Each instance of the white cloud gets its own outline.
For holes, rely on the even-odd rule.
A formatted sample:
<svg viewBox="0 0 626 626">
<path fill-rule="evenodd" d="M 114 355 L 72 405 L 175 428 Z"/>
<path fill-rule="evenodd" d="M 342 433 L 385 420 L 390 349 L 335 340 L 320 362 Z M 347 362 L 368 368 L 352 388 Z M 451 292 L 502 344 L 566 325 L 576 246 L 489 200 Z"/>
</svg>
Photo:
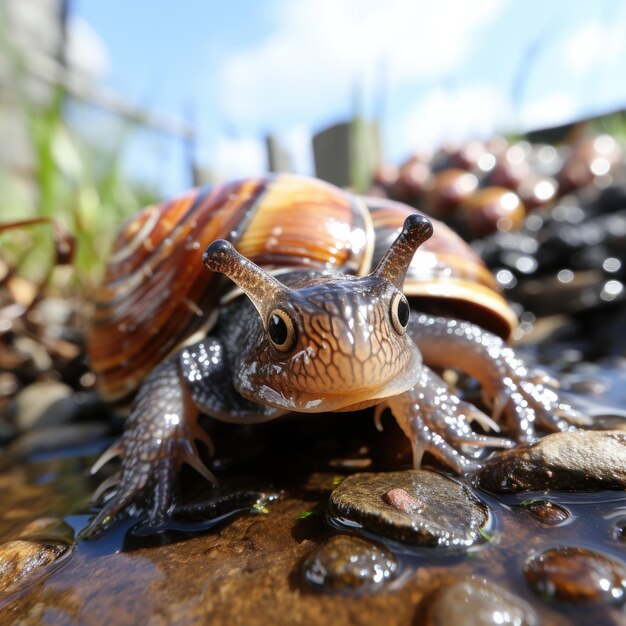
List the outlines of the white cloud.
<svg viewBox="0 0 626 626">
<path fill-rule="evenodd" d="M 70 66 L 91 78 L 98 79 L 107 74 L 110 68 L 110 61 L 106 45 L 90 24 L 79 16 L 71 14 L 68 23 L 68 34 L 66 48 L 66 56 Z"/>
<path fill-rule="evenodd" d="M 314 172 L 314 161 L 312 145 L 312 134 L 310 129 L 304 125 L 298 125 L 279 132 L 278 138 L 281 143 L 288 152 L 292 161 L 294 171 L 310 174 Z"/>
<path fill-rule="evenodd" d="M 390 139 L 396 137 L 397 149 L 405 153 L 420 148 L 436 148 L 445 143 L 456 143 L 473 138 L 488 137 L 502 128 L 509 116 L 510 105 L 505 95 L 497 87 L 490 85 L 476 85 L 453 90 L 437 89 L 432 90 L 414 106 L 398 124 L 389 128 Z M 403 142 L 397 142 L 397 137 L 403 137 Z"/>
<path fill-rule="evenodd" d="M 558 125 L 570 122 L 581 114 L 580 104 L 573 95 L 563 92 L 550 94 L 526 104 L 521 114 L 520 125 L 525 129 L 533 129 Z"/>
<path fill-rule="evenodd" d="M 219 174 L 220 178 L 226 180 L 262 174 L 267 170 L 267 161 L 264 143 L 254 138 L 231 138 L 221 137 L 211 145 L 211 158 L 207 161 Z"/>
<path fill-rule="evenodd" d="M 453 71 L 464 59 L 482 29 L 502 8 L 505 0 L 441 0 L 437 2 L 416 2 L 409 0 L 391 0 L 367 3 L 362 0 L 309 0 L 297 2 L 285 1 L 276 4 L 275 33 L 257 45 L 241 51 L 227 60 L 217 81 L 222 106 L 229 118 L 248 127 L 280 120 L 289 125 L 313 114 L 317 123 L 336 115 L 337 111 L 350 112 L 355 87 L 359 86 L 369 93 L 377 89 L 382 69 L 395 84 L 441 77 Z"/>
<path fill-rule="evenodd" d="M 626 39 L 623 24 L 619 22 L 613 25 L 604 25 L 598 22 L 588 22 L 570 35 L 565 41 L 562 49 L 563 63 L 574 74 L 579 76 L 585 74 L 591 70 L 616 61 L 623 51 L 626 45 Z"/>
</svg>

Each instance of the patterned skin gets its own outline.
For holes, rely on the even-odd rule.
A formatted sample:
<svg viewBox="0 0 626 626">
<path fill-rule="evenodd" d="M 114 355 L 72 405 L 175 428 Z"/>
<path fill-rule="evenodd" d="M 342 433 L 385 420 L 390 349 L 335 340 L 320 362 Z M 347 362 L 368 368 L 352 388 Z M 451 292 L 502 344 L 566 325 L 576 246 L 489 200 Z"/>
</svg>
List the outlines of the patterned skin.
<svg viewBox="0 0 626 626">
<path fill-rule="evenodd" d="M 402 291 L 405 277 L 417 248 L 432 235 L 432 224 L 417 213 L 408 217 L 401 232 L 370 275 L 359 277 L 330 272 L 296 271 L 281 275 L 280 281 L 235 251 L 231 244 L 220 239 L 204 250 L 203 261 L 209 270 L 227 275 L 246 295 L 223 305 L 211 334 L 175 353 L 153 369 L 140 388 L 123 436 L 105 453 L 93 468 L 94 472 L 116 455 L 122 455 L 122 469 L 100 487 L 98 496 L 109 492 L 103 508 L 82 535 L 95 536 L 119 514 L 146 506 L 151 524 L 158 525 L 172 508 L 175 478 L 182 463 L 188 463 L 213 484 L 216 479 L 201 461 L 195 443 L 199 440 L 214 448 L 197 421 L 200 412 L 224 421 L 247 423 L 267 421 L 289 412 L 349 411 L 376 405 L 378 418 L 382 409 L 388 406 L 412 445 L 415 467 L 419 467 L 426 450 L 458 474 L 470 473 L 480 465 L 473 452 L 482 447 L 508 448 L 535 439 L 535 426 L 552 431 L 569 429 L 582 416 L 559 398 L 546 378 L 533 374 L 500 338 L 474 324 L 412 311 Z M 475 421 L 485 430 L 500 430 L 494 420 L 456 396 L 433 369 L 452 365 L 477 378 L 496 418 L 501 416 L 508 438 L 475 433 L 470 424 Z"/>
</svg>

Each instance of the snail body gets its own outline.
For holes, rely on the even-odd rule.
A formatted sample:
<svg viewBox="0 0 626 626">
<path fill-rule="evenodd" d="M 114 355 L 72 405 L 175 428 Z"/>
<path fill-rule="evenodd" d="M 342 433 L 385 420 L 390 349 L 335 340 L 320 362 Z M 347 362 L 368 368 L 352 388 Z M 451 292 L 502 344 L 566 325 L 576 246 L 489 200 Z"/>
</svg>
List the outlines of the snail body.
<svg viewBox="0 0 626 626">
<path fill-rule="evenodd" d="M 535 424 L 550 430 L 566 429 L 576 413 L 527 368 L 504 342 L 516 320 L 476 255 L 452 232 L 402 204 L 355 196 L 315 179 L 285 175 L 273 178 L 245 180 L 215 188 L 195 190 L 177 200 L 145 209 L 126 223 L 114 247 L 88 338 L 88 353 L 103 396 L 118 403 L 135 396 L 123 436 L 100 458 L 93 471 L 118 454 L 122 454 L 122 471 L 100 489 L 115 491 L 85 533 L 96 534 L 116 515 L 137 504 L 147 504 L 151 521 L 157 523 L 170 510 L 175 474 L 181 464 L 189 463 L 211 482 L 216 480 L 197 455 L 196 440 L 212 445 L 196 421 L 200 412 L 224 421 L 247 423 L 267 421 L 291 412 L 351 411 L 376 405 L 389 408 L 411 442 L 416 467 L 427 450 L 460 475 L 479 467 L 473 452 L 482 447 L 508 447 L 535 439 Z M 506 437 L 477 434 L 469 425 L 475 420 L 486 430 L 499 427 L 479 409 L 458 399 L 431 368 L 456 366 L 477 379 L 496 413 L 501 413 Z"/>
</svg>

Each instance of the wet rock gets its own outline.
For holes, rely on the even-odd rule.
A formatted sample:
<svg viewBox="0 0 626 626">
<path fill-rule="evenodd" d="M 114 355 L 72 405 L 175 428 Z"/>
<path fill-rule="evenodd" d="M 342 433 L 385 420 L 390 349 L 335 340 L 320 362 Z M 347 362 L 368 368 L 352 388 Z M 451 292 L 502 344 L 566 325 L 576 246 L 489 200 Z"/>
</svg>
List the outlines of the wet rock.
<svg viewBox="0 0 626 626">
<path fill-rule="evenodd" d="M 0 545 L 0 597 L 7 596 L 40 576 L 46 568 L 56 561 L 67 552 L 68 547 L 60 543 L 44 543 L 20 539 L 8 542 Z"/>
<path fill-rule="evenodd" d="M 69 546 L 74 545 L 74 531 L 70 525 L 60 518 L 52 517 L 42 517 L 29 522 L 22 530 L 19 534 L 19 539 L 25 539 L 43 541 L 53 541 L 63 543 Z"/>
<path fill-rule="evenodd" d="M 315 549 L 305 560 L 302 567 L 302 574 L 307 583 L 322 590 L 331 591 L 375 591 L 397 576 L 399 565 L 395 555 L 385 547 L 380 544 L 354 536 L 344 534 L 333 536 Z"/>
<path fill-rule="evenodd" d="M 17 436 L 18 432 L 12 423 L 0 417 L 0 446 L 5 445 Z M 2 405 L 0 402 L 0 413 L 2 410 Z"/>
<path fill-rule="evenodd" d="M 523 446 L 499 453 L 487 461 L 477 476 L 478 485 L 482 489 L 498 493 L 513 493 L 525 491 L 560 490 L 570 491 L 616 489 L 626 489 L 626 431 L 580 431 L 550 434 L 531 446 Z"/>
<path fill-rule="evenodd" d="M 50 409 L 56 403 L 70 397 L 72 393 L 72 389 L 67 385 L 54 381 L 42 381 L 30 385 L 22 390 L 15 396 L 13 408 L 16 423 L 20 431 L 25 432 L 31 430 L 38 422 Z"/>
<path fill-rule="evenodd" d="M 370 473 L 355 474 L 345 479 L 331 494 L 329 505 L 330 514 L 340 522 L 360 525 L 371 532 L 406 543 L 422 546 L 456 547 L 472 545 L 479 540 L 481 529 L 487 524 L 488 516 L 485 507 L 472 496 L 467 488 L 441 475 L 424 470 L 411 470 L 406 472 Z"/>
<path fill-rule="evenodd" d="M 613 535 L 614 539 L 621 543 L 626 544 L 626 520 L 620 520 L 614 525 L 613 530 Z"/>
<path fill-rule="evenodd" d="M 45 346 L 40 342 L 27 336 L 20 335 L 14 340 L 13 344 L 17 352 L 26 357 L 27 361 L 31 364 L 35 371 L 40 373 L 48 371 L 53 368 L 53 362 L 49 353 Z"/>
<path fill-rule="evenodd" d="M 538 618 L 528 603 L 496 585 L 483 581 L 470 579 L 454 583 L 439 590 L 429 602 L 423 622 L 423 626 L 448 626 L 453 624 L 457 626 L 534 626 L 540 623 Z"/>
<path fill-rule="evenodd" d="M 572 603 L 601 603 L 614 604 L 621 603 L 626 596 L 626 569 L 623 564 L 591 550 L 573 547 L 562 547 L 548 550 L 528 560 L 524 571 L 527 581 L 536 593 L 547 600 L 555 599 Z"/>
<path fill-rule="evenodd" d="M 549 526 L 555 526 L 563 523 L 571 518 L 570 512 L 565 508 L 548 500 L 533 500 L 523 504 L 526 511 L 543 524 Z"/>
<path fill-rule="evenodd" d="M 19 387 L 19 382 L 16 376 L 9 372 L 0 372 L 0 398 L 10 397 L 18 391 Z"/>
<path fill-rule="evenodd" d="M 33 454 L 60 450 L 64 448 L 85 445 L 93 443 L 106 436 L 110 430 L 109 425 L 102 423 L 81 423 L 77 424 L 69 424 L 38 429 L 21 435 L 6 448 L 6 461 L 23 459 Z"/>
<path fill-rule="evenodd" d="M 36 423 L 37 428 L 48 427 L 80 421 L 90 421 L 105 420 L 111 417 L 111 411 L 96 392 L 75 392 L 68 396 L 60 399 L 51 404 L 45 412 L 40 417 Z"/>
<path fill-rule="evenodd" d="M 66 298 L 60 298 L 48 296 L 38 302 L 29 313 L 29 321 L 40 326 L 51 327 L 55 329 L 63 329 L 70 324 L 72 316 L 76 311 L 77 304 L 73 301 Z"/>
<path fill-rule="evenodd" d="M 562 388 L 575 393 L 593 395 L 599 395 L 607 392 L 609 388 L 609 384 L 607 381 L 595 378 L 571 375 L 565 380 L 565 384 L 561 380 Z"/>
</svg>

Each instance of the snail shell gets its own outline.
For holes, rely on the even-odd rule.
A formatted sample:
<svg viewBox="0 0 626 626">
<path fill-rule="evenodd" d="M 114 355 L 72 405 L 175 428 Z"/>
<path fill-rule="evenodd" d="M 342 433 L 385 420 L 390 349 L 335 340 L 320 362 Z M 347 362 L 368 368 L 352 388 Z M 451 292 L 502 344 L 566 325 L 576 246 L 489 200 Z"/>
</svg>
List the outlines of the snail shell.
<svg viewBox="0 0 626 626">
<path fill-rule="evenodd" d="M 219 186 L 195 189 L 174 200 L 146 208 L 125 223 L 114 245 L 102 285 L 96 297 L 95 312 L 88 335 L 88 355 L 102 395 L 111 400 L 122 400 L 131 395 L 154 367 L 196 333 L 209 328 L 220 296 L 229 285 L 220 274 L 210 274 L 200 261 L 202 252 L 214 239 L 230 240 L 244 256 L 267 268 L 284 267 L 305 267 L 309 269 L 330 269 L 359 274 L 366 273 L 370 268 L 373 239 L 371 220 L 361 200 L 322 181 L 289 175 L 274 178 L 247 179 Z"/>
<path fill-rule="evenodd" d="M 504 338 L 508 338 L 518 324 L 517 317 L 505 300 L 493 276 L 481 259 L 463 239 L 442 222 L 429 217 L 433 224 L 433 236 L 421 245 L 413 258 L 405 279 L 404 292 L 411 300 L 415 308 L 421 311 L 471 321 Z M 370 212 L 376 235 L 373 262 L 374 266 L 398 234 L 407 215 L 420 212 L 403 204 L 387 199 L 367 197 L 365 201 Z"/>
<path fill-rule="evenodd" d="M 102 395 L 111 401 L 123 401 L 130 397 L 153 368 L 173 352 L 212 325 L 221 295 L 232 286 L 220 274 L 209 273 L 200 261 L 202 251 L 215 239 L 227 239 L 246 257 L 267 269 L 294 268 L 338 271 L 362 275 L 369 272 L 393 240 L 412 209 L 399 203 L 376 198 L 361 199 L 319 180 L 291 175 L 281 175 L 271 178 L 248 179 L 224 185 L 195 189 L 172 201 L 148 207 L 126 222 L 114 245 L 102 286 L 96 296 L 95 311 L 88 335 L 88 355 Z M 415 298 L 420 309 L 474 321 L 506 338 L 518 321 L 500 294 L 492 276 L 469 246 L 445 225 L 434 220 L 434 236 L 419 249 L 406 276 L 405 293 Z"/>
</svg>

